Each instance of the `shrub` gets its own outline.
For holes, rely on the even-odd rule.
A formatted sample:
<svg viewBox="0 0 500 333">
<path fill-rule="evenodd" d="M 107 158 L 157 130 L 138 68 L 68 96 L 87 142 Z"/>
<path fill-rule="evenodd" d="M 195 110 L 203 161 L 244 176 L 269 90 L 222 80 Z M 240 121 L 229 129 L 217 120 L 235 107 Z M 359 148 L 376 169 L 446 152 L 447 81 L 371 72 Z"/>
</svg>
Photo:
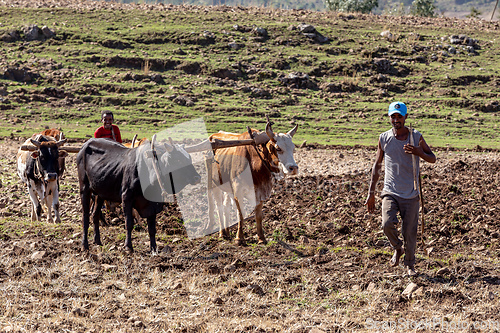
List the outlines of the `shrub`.
<svg viewBox="0 0 500 333">
<path fill-rule="evenodd" d="M 472 7 L 471 10 L 470 14 L 465 17 L 470 18 L 475 18 L 475 19 L 479 18 L 482 13 L 483 12 L 481 12 L 477 9 L 474 7 Z"/>
<path fill-rule="evenodd" d="M 414 0 L 411 6 L 410 13 L 415 16 L 428 17 L 434 17 L 435 15 L 435 10 L 436 8 L 434 4 L 434 0 Z"/>
<path fill-rule="evenodd" d="M 372 11 L 372 9 L 378 6 L 378 0 L 325 0 L 325 6 L 328 10 L 332 11 L 345 12 L 355 12 L 368 13 Z"/>
</svg>

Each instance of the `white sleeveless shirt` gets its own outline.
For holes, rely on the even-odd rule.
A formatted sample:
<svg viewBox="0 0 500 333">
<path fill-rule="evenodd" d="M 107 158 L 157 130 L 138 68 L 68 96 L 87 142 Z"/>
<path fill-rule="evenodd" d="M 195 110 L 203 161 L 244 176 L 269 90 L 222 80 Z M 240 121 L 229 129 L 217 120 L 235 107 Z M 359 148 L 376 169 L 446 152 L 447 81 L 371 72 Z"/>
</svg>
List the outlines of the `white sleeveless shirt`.
<svg viewBox="0 0 500 333">
<path fill-rule="evenodd" d="M 418 191 L 414 187 L 414 180 L 412 159 L 412 155 L 405 153 L 403 146 L 408 143 L 410 136 L 405 140 L 397 140 L 392 129 L 380 134 L 380 139 L 381 147 L 384 152 L 385 164 L 385 170 L 384 187 L 380 196 L 391 195 L 406 199 L 411 199 L 418 196 Z M 420 132 L 414 130 L 414 145 L 418 146 L 421 136 Z M 416 156 L 417 178 L 419 174 L 419 156 Z"/>
</svg>

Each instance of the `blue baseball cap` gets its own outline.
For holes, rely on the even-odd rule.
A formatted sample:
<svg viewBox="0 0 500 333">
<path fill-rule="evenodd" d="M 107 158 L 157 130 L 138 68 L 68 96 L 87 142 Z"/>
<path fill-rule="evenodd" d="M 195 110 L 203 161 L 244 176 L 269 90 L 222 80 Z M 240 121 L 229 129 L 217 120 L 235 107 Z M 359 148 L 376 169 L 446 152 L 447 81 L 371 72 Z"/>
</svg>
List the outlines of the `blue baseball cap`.
<svg viewBox="0 0 500 333">
<path fill-rule="evenodd" d="M 405 104 L 401 102 L 394 102 L 389 105 L 388 115 L 390 116 L 395 113 L 399 113 L 400 115 L 405 116 L 407 113 L 407 108 Z"/>
</svg>

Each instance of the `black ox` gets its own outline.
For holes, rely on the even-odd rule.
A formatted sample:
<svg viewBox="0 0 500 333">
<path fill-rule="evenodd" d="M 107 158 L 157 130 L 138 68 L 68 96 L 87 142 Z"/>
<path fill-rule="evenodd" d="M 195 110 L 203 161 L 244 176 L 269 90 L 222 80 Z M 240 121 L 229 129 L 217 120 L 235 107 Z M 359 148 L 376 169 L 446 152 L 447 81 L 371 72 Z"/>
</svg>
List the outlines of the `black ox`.
<svg viewBox="0 0 500 333">
<path fill-rule="evenodd" d="M 156 214 L 161 211 L 166 193 L 171 194 L 181 191 L 186 185 L 199 183 L 201 178 L 193 166 L 191 157 L 185 150 L 183 146 L 164 143 L 156 145 L 154 136 L 150 146 L 140 147 L 131 149 L 108 139 L 91 139 L 84 144 L 76 157 L 83 215 L 82 221 L 83 227 L 82 245 L 84 250 L 89 250 L 88 238 L 91 192 L 97 196 L 93 217 L 94 229 L 94 243 L 102 246 L 99 229 L 99 214 L 94 213 L 100 210 L 104 201 L 121 202 L 126 221 L 126 229 L 125 250 L 133 251 L 131 235 L 134 221 L 132 209 L 136 209 L 140 216 L 147 219 L 151 252 L 156 251 Z M 143 177 L 143 170 L 147 169 L 146 163 L 153 167 L 149 172 L 149 177 Z"/>
</svg>

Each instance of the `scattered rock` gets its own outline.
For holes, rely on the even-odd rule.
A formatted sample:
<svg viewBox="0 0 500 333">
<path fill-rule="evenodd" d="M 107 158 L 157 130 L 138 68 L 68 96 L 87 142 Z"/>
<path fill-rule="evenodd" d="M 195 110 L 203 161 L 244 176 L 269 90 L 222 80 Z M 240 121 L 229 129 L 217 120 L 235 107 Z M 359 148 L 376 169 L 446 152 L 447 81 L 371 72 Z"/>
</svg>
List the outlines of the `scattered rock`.
<svg viewBox="0 0 500 333">
<path fill-rule="evenodd" d="M 411 282 L 405 289 L 402 293 L 401 295 L 406 298 L 409 299 L 413 293 L 414 292 L 418 289 L 418 285 L 415 283 Z"/>
<path fill-rule="evenodd" d="M 211 302 L 217 305 L 221 305 L 225 303 L 224 302 L 220 297 L 216 297 L 212 298 Z"/>
<path fill-rule="evenodd" d="M 235 272 L 237 268 L 236 267 L 235 265 L 229 264 L 224 267 L 224 273 L 231 273 Z"/>
<path fill-rule="evenodd" d="M 0 36 L 0 40 L 4 42 L 11 43 L 15 42 L 21 39 L 18 31 L 14 30 L 11 31 L 7 32 Z"/>
<path fill-rule="evenodd" d="M 255 284 L 251 284 L 246 287 L 247 289 L 248 290 L 255 294 L 260 295 L 258 296 L 263 296 L 265 294 L 263 290 L 259 285 Z"/>
<path fill-rule="evenodd" d="M 166 245 L 162 248 L 162 253 L 172 253 L 173 251 L 173 250 L 170 246 Z"/>
<path fill-rule="evenodd" d="M 437 277 L 438 276 L 441 276 L 446 275 L 450 273 L 450 269 L 448 267 L 444 267 L 440 269 L 436 272 Z"/>
<path fill-rule="evenodd" d="M 231 43 L 228 43 L 228 47 L 231 49 L 235 50 L 239 50 L 241 47 L 241 45 L 237 43 L 233 42 L 229 42 Z"/>
<path fill-rule="evenodd" d="M 383 73 L 387 73 L 394 72 L 394 68 L 391 63 L 390 60 L 383 58 L 375 58 L 374 57 L 373 62 L 379 72 Z"/>
<path fill-rule="evenodd" d="M 328 293 L 328 287 L 327 289 L 324 285 L 320 284 L 318 286 L 317 284 L 315 291 L 316 289 L 316 293 L 320 294 L 324 294 Z"/>
<path fill-rule="evenodd" d="M 31 82 L 35 79 L 39 77 L 39 75 L 30 71 L 29 69 L 16 67 L 8 67 L 3 73 L 3 75 L 0 71 L 0 77 L 7 80 L 22 82 Z"/>
<path fill-rule="evenodd" d="M 82 317 L 87 315 L 87 311 L 85 309 L 79 308 L 75 308 L 72 310 L 72 314 L 78 316 Z"/>
<path fill-rule="evenodd" d="M 128 323 L 132 324 L 133 327 L 142 328 L 140 327 L 145 327 L 145 326 L 141 318 L 137 316 L 132 316 L 134 317 L 130 317 L 127 321 Z"/>
<path fill-rule="evenodd" d="M 298 25 L 296 29 L 300 32 L 306 37 L 317 43 L 322 44 L 327 43 L 331 40 L 329 38 L 324 36 L 317 31 L 315 27 L 309 24 L 305 24 L 303 23 Z"/>
<path fill-rule="evenodd" d="M 297 26 L 296 29 L 303 33 L 316 33 L 316 31 L 315 27 L 309 24 L 302 23 Z"/>
<path fill-rule="evenodd" d="M 393 40 L 394 36 L 389 30 L 385 30 L 387 31 L 383 31 L 379 34 L 383 37 L 389 40 Z"/>
<path fill-rule="evenodd" d="M 53 31 L 49 28 L 47 26 L 43 26 L 41 29 L 41 33 L 42 32 L 44 37 L 48 39 L 54 37 L 55 35 L 54 31 Z"/>
<path fill-rule="evenodd" d="M 115 271 L 117 270 L 117 266 L 115 265 L 101 264 L 102 269 L 106 271 Z"/>
<path fill-rule="evenodd" d="M 175 284 L 174 284 L 171 289 L 173 290 L 177 290 L 182 288 L 184 286 L 179 282 Z"/>
<path fill-rule="evenodd" d="M 290 73 L 287 75 L 279 75 L 278 79 L 282 84 L 292 88 L 303 89 L 307 88 L 308 89 L 317 89 L 317 85 L 309 76 L 309 75 L 299 72 L 293 72 L 295 73 Z"/>
<path fill-rule="evenodd" d="M 46 255 L 46 251 L 36 251 L 31 255 L 31 259 L 36 260 L 40 260 L 44 259 Z"/>
<path fill-rule="evenodd" d="M 425 295 L 424 288 L 422 285 L 421 287 L 420 287 L 412 293 L 411 297 L 414 298 L 421 298 Z"/>
<path fill-rule="evenodd" d="M 251 31 L 256 35 L 265 38 L 269 37 L 268 36 L 268 33 L 266 29 L 260 27 L 256 27 Z"/>
<path fill-rule="evenodd" d="M 218 266 L 216 265 L 210 265 L 207 269 L 207 273 L 212 274 L 219 274 L 220 272 L 220 270 Z"/>
</svg>

